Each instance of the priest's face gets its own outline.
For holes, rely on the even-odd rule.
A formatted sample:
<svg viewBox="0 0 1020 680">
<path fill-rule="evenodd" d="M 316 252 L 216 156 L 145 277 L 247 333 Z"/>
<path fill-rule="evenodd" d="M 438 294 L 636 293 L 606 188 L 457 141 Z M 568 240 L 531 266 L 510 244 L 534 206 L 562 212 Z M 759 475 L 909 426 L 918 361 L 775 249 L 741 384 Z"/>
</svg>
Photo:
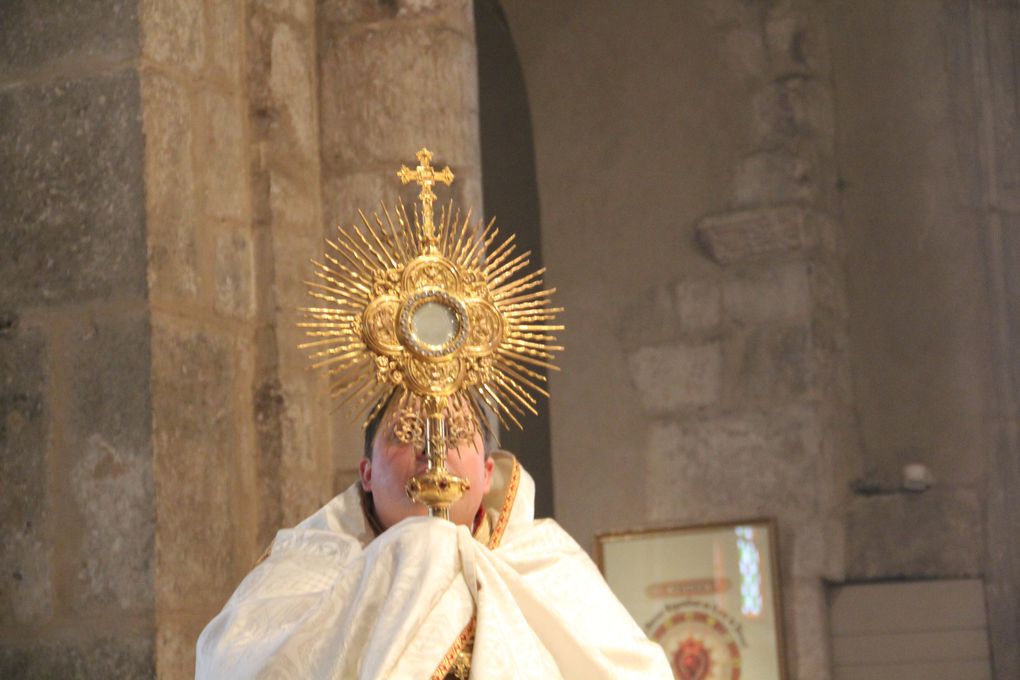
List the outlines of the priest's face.
<svg viewBox="0 0 1020 680">
<path fill-rule="evenodd" d="M 360 464 L 360 475 L 364 491 L 372 493 L 376 514 L 384 528 L 389 528 L 405 518 L 428 514 L 425 505 L 412 502 L 407 496 L 405 490 L 408 480 L 426 470 L 426 457 L 421 443 L 405 443 L 398 434 L 399 416 L 395 407 L 383 417 L 373 441 L 371 459 L 363 458 Z M 470 483 L 470 489 L 450 507 L 450 521 L 471 528 L 485 493 L 490 489 L 494 462 L 484 454 L 484 446 L 481 434 L 476 432 L 448 449 L 447 467 L 451 473 L 467 479 Z"/>
</svg>

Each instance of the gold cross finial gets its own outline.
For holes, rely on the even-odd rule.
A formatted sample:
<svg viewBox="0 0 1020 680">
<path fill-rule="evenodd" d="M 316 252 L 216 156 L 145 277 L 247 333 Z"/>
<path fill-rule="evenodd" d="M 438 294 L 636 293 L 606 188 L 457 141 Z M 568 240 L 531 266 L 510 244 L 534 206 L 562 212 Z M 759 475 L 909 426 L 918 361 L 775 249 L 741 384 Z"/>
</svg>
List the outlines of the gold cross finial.
<svg viewBox="0 0 1020 680">
<path fill-rule="evenodd" d="M 454 179 L 454 175 L 448 166 L 438 172 L 431 165 L 432 154 L 428 149 L 423 147 L 416 155 L 419 163 L 415 170 L 412 170 L 405 165 L 401 167 L 397 174 L 402 183 L 406 185 L 412 181 L 416 182 L 422 187 L 419 197 L 421 201 L 423 210 L 423 231 L 430 245 L 434 245 L 437 239 L 433 222 L 433 203 L 437 196 L 431 189 L 437 181 L 449 186 Z"/>
</svg>

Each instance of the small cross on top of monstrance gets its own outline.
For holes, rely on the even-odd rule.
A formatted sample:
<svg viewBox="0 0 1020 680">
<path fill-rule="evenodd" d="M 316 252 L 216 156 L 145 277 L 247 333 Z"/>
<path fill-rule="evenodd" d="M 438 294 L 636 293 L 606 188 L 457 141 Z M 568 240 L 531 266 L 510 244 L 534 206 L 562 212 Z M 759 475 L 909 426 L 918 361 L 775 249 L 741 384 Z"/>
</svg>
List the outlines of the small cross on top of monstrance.
<svg viewBox="0 0 1020 680">
<path fill-rule="evenodd" d="M 504 427 L 521 426 L 519 415 L 537 414 L 535 392 L 548 397 L 542 368 L 555 369 L 553 352 L 562 350 L 553 334 L 564 327 L 554 323 L 562 308 L 552 307 L 551 296 L 556 289 L 543 289 L 544 268 L 525 274 L 531 251 L 517 254 L 513 234 L 493 246 L 500 232 L 493 222 L 472 224 L 470 209 L 463 218 L 451 202 L 442 209 L 438 224 L 434 224 L 434 185 L 451 185 L 455 176 L 448 166 L 439 172 L 431 165 L 432 153 L 423 147 L 417 154 L 418 166 L 413 170 L 403 165 L 397 174 L 402 183 L 418 182 L 421 211 L 415 206 L 410 215 L 399 201 L 391 212 L 383 202 L 371 218 L 359 210 L 361 223 L 339 228 L 336 239 L 327 239 L 323 262 L 313 261 L 315 280 L 307 282 L 309 294 L 324 305 L 302 309 L 308 321 L 301 323 L 310 339 L 300 347 L 313 350 L 313 366 L 325 369 L 331 379 L 330 393 L 357 417 L 367 413 L 366 424 L 388 403 L 420 405 L 425 427 L 419 435 L 427 457 L 426 471 L 409 480 L 407 494 L 415 501 L 427 505 L 429 515 L 449 519 L 449 508 L 467 489 L 467 481 L 446 471 L 446 454 L 452 431 L 490 426 L 484 410 L 492 410 Z"/>
</svg>

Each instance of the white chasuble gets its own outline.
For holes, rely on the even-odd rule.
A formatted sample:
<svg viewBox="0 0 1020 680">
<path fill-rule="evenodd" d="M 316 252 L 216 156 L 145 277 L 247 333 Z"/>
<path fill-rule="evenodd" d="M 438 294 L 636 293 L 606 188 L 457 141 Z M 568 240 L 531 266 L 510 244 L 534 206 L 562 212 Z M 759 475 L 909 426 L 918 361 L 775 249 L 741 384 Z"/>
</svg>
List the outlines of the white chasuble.
<svg viewBox="0 0 1020 680">
<path fill-rule="evenodd" d="M 608 588 L 589 556 L 552 520 L 534 520 L 534 483 L 513 457 L 498 451 L 492 489 L 483 501 L 490 527 L 487 544 L 475 539 L 465 527 L 426 517 L 407 518 L 376 537 L 367 521 L 356 484 L 296 527 L 278 532 L 269 556 L 247 576 L 222 610 L 207 626 L 198 640 L 196 678 L 206 680 L 235 678 L 342 679 L 443 679 L 472 634 L 471 678 L 669 679 L 673 677 L 661 647 L 649 640 Z"/>
</svg>

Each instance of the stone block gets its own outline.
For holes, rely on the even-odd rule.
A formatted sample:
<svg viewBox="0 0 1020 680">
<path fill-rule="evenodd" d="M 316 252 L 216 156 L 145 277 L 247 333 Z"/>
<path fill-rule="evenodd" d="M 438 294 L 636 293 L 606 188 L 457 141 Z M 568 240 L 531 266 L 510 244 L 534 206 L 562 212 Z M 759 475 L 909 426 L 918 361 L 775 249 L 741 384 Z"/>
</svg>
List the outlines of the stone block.
<svg viewBox="0 0 1020 680">
<path fill-rule="evenodd" d="M 273 26 L 270 47 L 268 81 L 269 103 L 272 117 L 266 132 L 275 158 L 286 158 L 297 168 L 318 161 L 318 145 L 319 133 L 316 106 L 315 54 L 308 39 L 288 25 L 280 23 Z"/>
<path fill-rule="evenodd" d="M 742 271 L 727 278 L 722 285 L 722 301 L 727 318 L 739 324 L 756 324 L 775 321 L 808 322 L 811 312 L 811 296 L 809 266 L 803 262 L 793 262 Z"/>
<path fill-rule="evenodd" d="M 718 263 L 726 265 L 739 262 L 754 261 L 785 254 L 808 251 L 816 246 L 817 239 L 807 210 L 794 206 L 782 206 L 774 208 L 740 211 L 705 217 L 699 223 L 697 229 L 698 236 L 710 257 Z"/>
<path fill-rule="evenodd" d="M 412 207 L 417 201 L 418 185 L 398 187 L 394 170 L 392 174 L 388 171 L 368 173 L 359 173 L 329 178 L 323 184 L 323 221 L 326 226 L 325 235 L 332 239 L 338 226 L 348 227 L 353 224 L 362 224 L 358 210 L 363 211 L 372 220 L 372 213 L 377 213 L 384 222 L 386 218 L 379 203 L 383 202 L 393 221 L 397 224 L 397 214 L 394 207 L 398 201 L 402 201 L 411 215 Z M 440 188 L 436 193 L 444 197 L 444 189 Z"/>
<path fill-rule="evenodd" d="M 206 57 L 208 75 L 214 80 L 218 80 L 231 87 L 240 87 L 242 49 L 241 40 L 244 27 L 241 4 L 238 0 L 218 0 L 205 4 L 208 42 Z"/>
<path fill-rule="evenodd" d="M 982 503 L 979 494 L 971 489 L 936 486 L 921 494 L 903 493 L 857 497 L 850 502 L 847 519 L 847 562 L 849 579 L 914 578 L 939 578 L 977 576 L 982 573 L 982 557 L 985 549 L 982 532 L 975 529 L 982 526 Z"/>
<path fill-rule="evenodd" d="M 235 412 L 234 402 L 236 349 L 228 337 L 202 328 L 177 328 L 162 320 L 153 319 L 152 360 L 153 438 L 156 489 L 156 512 L 159 519 L 156 547 L 156 605 L 179 609 L 226 596 L 236 584 L 232 546 L 239 521 L 231 515 L 231 500 L 237 480 L 234 469 L 237 441 L 235 422 L 242 415 Z"/>
<path fill-rule="evenodd" d="M 191 107 L 187 90 L 176 82 L 154 71 L 143 72 L 142 88 L 144 104 L 144 125 L 146 142 L 145 165 L 145 187 L 149 257 L 149 286 L 154 297 L 194 297 L 197 292 L 197 254 L 195 236 L 197 218 L 195 180 L 192 158 L 193 130 Z"/>
<path fill-rule="evenodd" d="M 324 23 L 333 30 L 349 24 L 364 22 L 379 22 L 397 19 L 408 19 L 425 18 L 442 23 L 465 34 L 471 34 L 473 30 L 473 20 L 472 3 L 465 0 L 396 0 L 392 2 L 380 2 L 376 0 L 327 0 L 319 4 L 319 15 Z"/>
<path fill-rule="evenodd" d="M 628 356 L 628 365 L 643 408 L 650 413 L 669 413 L 678 409 L 708 405 L 717 402 L 720 396 L 722 379 L 722 353 L 718 342 L 699 345 L 674 345 L 642 348 Z"/>
<path fill-rule="evenodd" d="M 195 677 L 196 643 L 204 627 L 218 612 L 223 603 L 215 602 L 206 607 L 206 612 L 199 616 L 184 616 L 177 614 L 161 618 L 155 638 L 156 660 L 156 676 L 161 680 L 191 680 Z"/>
<path fill-rule="evenodd" d="M 254 271 L 254 248 L 250 232 L 238 229 L 221 229 L 215 233 L 215 305 L 216 310 L 229 316 L 245 319 L 253 318 L 256 310 Z"/>
<path fill-rule="evenodd" d="M 813 52 L 808 48 L 813 36 L 807 30 L 803 13 L 790 13 L 785 15 L 771 17 L 765 21 L 765 38 L 771 70 L 776 77 L 785 77 L 810 74 L 809 55 Z"/>
<path fill-rule="evenodd" d="M 316 13 L 316 0 L 255 0 L 253 8 L 257 11 L 267 11 L 282 16 L 288 17 L 299 23 L 308 24 Z M 322 11 L 327 10 L 326 3 L 321 3 Z M 346 5 L 349 3 L 336 3 L 342 5 Z"/>
<path fill-rule="evenodd" d="M 714 281 L 702 280 L 690 280 L 677 283 L 673 289 L 675 297 L 675 312 L 681 327 L 685 332 L 694 333 L 711 331 L 717 327 L 721 319 L 721 297 L 718 283 Z"/>
<path fill-rule="evenodd" d="M 789 88 L 784 82 L 775 82 L 762 87 L 754 94 L 752 104 L 752 128 L 756 147 L 771 147 L 794 144 L 803 131 L 803 121 L 798 120 Z"/>
<path fill-rule="evenodd" d="M 142 55 L 161 64 L 178 67 L 193 72 L 198 72 L 204 64 L 206 48 L 205 28 L 203 15 L 204 4 L 190 0 L 141 0 L 138 6 L 142 33 Z"/>
<path fill-rule="evenodd" d="M 809 394 L 816 374 L 812 349 L 812 338 L 810 328 L 805 325 L 790 326 L 769 326 L 755 329 L 744 334 L 735 334 L 728 339 L 728 353 L 733 352 L 732 365 L 727 377 L 728 392 L 735 401 L 770 402 L 797 399 Z"/>
<path fill-rule="evenodd" d="M 298 177 L 288 172 L 271 169 L 269 173 L 269 207 L 274 239 L 280 234 L 292 238 L 312 237 L 317 244 L 321 244 L 322 233 L 322 221 L 319 208 L 320 195 L 317 183 L 310 177 L 303 176 Z M 313 255 L 311 250 L 307 256 L 299 260 L 274 260 L 278 262 L 291 262 L 296 263 L 305 262 Z"/>
<path fill-rule="evenodd" d="M 70 473 L 76 516 L 80 518 L 79 533 L 80 554 L 76 560 L 76 585 L 72 605 L 79 610 L 110 606 L 135 611 L 151 609 L 153 585 L 153 545 L 155 520 L 152 481 L 149 328 L 147 319 L 142 313 L 94 319 L 89 325 L 72 330 L 70 405 L 66 437 L 71 444 L 62 454 Z"/>
<path fill-rule="evenodd" d="M 0 554 L 0 625 L 32 625 L 46 621 L 52 615 L 54 594 L 51 582 L 51 547 L 47 539 L 48 526 L 47 487 L 48 406 L 46 396 L 48 373 L 47 342 L 38 330 L 22 327 L 0 339 L 0 543 L 5 547 Z"/>
<path fill-rule="evenodd" d="M 735 173 L 733 194 L 736 205 L 750 207 L 809 201 L 813 198 L 814 188 L 811 181 L 810 164 L 805 159 L 787 151 L 777 150 L 758 152 L 744 159 L 739 165 Z"/>
<path fill-rule="evenodd" d="M 723 33 L 721 43 L 723 47 L 722 55 L 732 70 L 750 85 L 758 80 L 765 74 L 767 65 L 766 53 L 761 31 L 756 21 L 748 25 L 730 27 Z"/>
<path fill-rule="evenodd" d="M 307 386 L 296 380 L 289 380 L 283 387 L 283 402 L 281 435 L 282 449 L 281 466 L 281 498 L 284 526 L 290 526 L 311 514 L 333 496 L 333 472 L 338 462 L 350 466 L 346 459 L 349 448 L 333 439 L 332 446 L 323 447 L 320 427 L 329 428 L 331 435 L 337 431 L 330 427 L 340 422 L 356 438 L 361 431 L 360 422 L 354 423 L 349 413 L 345 411 L 326 416 L 316 411 L 331 407 L 327 394 L 320 392 L 310 392 Z"/>
<path fill-rule="evenodd" d="M 753 28 L 760 20 L 760 10 L 755 4 L 741 0 L 713 0 L 709 2 L 701 3 L 707 19 L 713 27 L 724 27 L 728 28 L 741 27 Z"/>
<path fill-rule="evenodd" d="M 341 494 L 348 488 L 360 480 L 360 474 L 358 469 L 338 468 L 334 472 L 334 479 L 333 486 L 335 494 Z"/>
<path fill-rule="evenodd" d="M 330 172 L 350 171 L 374 164 L 392 164 L 396 158 L 410 163 L 425 139 L 436 155 L 432 163 L 440 167 L 448 163 L 456 174 L 460 165 L 478 166 L 478 118 L 476 56 L 474 42 L 468 38 L 429 25 L 409 24 L 395 27 L 374 26 L 351 34 L 329 35 L 319 44 L 324 45 L 321 62 L 321 103 L 323 156 Z"/>
<path fill-rule="evenodd" d="M 9 73 L 13 71 L 24 72 L 43 67 L 48 63 L 75 60 L 103 59 L 116 60 L 136 57 L 139 49 L 139 34 L 136 3 L 119 0 L 98 0 L 94 2 L 69 4 L 57 2 L 7 2 L 0 10 L 0 71 Z"/>
<path fill-rule="evenodd" d="M 145 295 L 144 188 L 142 178 L 143 143 L 138 118 L 141 109 L 137 75 L 125 71 L 82 80 L 9 88 L 0 93 L 0 167 L 4 168 L 0 189 L 0 205 L 4 205 L 4 222 L 0 229 L 0 309 L 58 301 L 63 304 L 112 294 Z"/>
<path fill-rule="evenodd" d="M 830 640 L 828 620 L 828 608 L 824 586 L 820 578 L 787 579 L 784 583 L 784 623 L 786 637 L 789 642 L 787 646 L 788 658 L 791 668 L 791 677 L 818 680 L 827 680 L 831 677 L 830 662 Z"/>
<path fill-rule="evenodd" d="M 271 542 L 276 532 L 283 526 L 281 502 L 281 466 L 284 456 L 282 431 L 285 408 L 284 396 L 278 380 L 268 379 L 260 384 L 254 395 L 254 424 L 255 446 L 257 452 L 256 465 L 257 493 L 259 500 L 259 516 L 255 543 L 263 548 Z"/>
<path fill-rule="evenodd" d="M 246 213 L 246 190 L 248 171 L 243 134 L 245 122 L 244 110 L 238 96 L 224 93 L 208 87 L 199 95 L 200 107 L 202 112 L 201 131 L 196 148 L 196 161 L 202 206 L 206 215 L 217 220 L 244 220 Z"/>
<path fill-rule="evenodd" d="M 647 450 L 646 486 L 649 518 L 656 521 L 717 521 L 758 516 L 777 516 L 781 527 L 788 522 L 799 523 L 803 517 L 816 511 L 816 478 L 820 471 L 811 432 L 818 427 L 809 410 L 791 410 L 785 412 L 723 416 L 695 421 L 655 423 L 650 429 Z"/>
<path fill-rule="evenodd" d="M 626 306 L 620 327 L 620 336 L 623 346 L 628 349 L 683 339 L 695 340 L 716 334 L 721 320 L 721 300 L 719 284 L 713 280 L 687 280 L 658 286 L 633 297 Z"/>
<path fill-rule="evenodd" d="M 91 680 L 97 678 L 127 678 L 138 679 L 155 677 L 155 661 L 151 636 L 117 636 L 84 642 L 52 642 L 38 641 L 29 645 L 18 646 L 9 642 L 0 643 L 0 677 L 24 680 Z"/>
</svg>

